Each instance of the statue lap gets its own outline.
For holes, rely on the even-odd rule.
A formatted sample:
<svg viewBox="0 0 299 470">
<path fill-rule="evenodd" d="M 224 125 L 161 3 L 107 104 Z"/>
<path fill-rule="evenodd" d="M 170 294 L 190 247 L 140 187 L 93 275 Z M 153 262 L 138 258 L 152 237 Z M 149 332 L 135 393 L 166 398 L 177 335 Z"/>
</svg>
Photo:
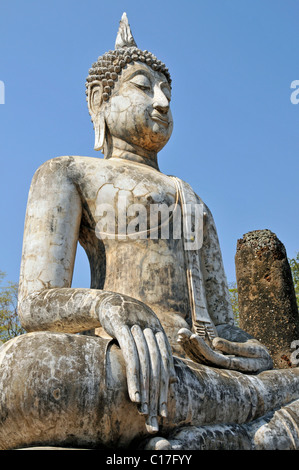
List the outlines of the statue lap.
<svg viewBox="0 0 299 470">
<path fill-rule="evenodd" d="M 149 437 L 144 424 L 144 418 L 128 397 L 125 367 L 121 351 L 114 342 L 100 337 L 62 333 L 38 332 L 23 335 L 6 342 L 0 350 L 1 384 L 1 413 L 0 440 L 2 449 L 19 448 L 25 446 L 55 446 L 93 448 L 118 448 L 142 445 Z M 267 412 L 298 399 L 299 370 L 267 371 L 255 376 L 245 375 L 239 372 L 216 369 L 175 357 L 175 365 L 178 381 L 169 388 L 169 413 L 167 418 L 161 418 L 159 435 L 163 436 L 176 448 L 193 449 L 222 447 L 227 442 L 227 448 L 246 449 L 253 445 L 252 440 L 257 431 L 260 440 L 267 430 Z M 293 406 L 292 414 L 299 406 Z M 217 445 L 214 437 L 218 435 Z"/>
</svg>

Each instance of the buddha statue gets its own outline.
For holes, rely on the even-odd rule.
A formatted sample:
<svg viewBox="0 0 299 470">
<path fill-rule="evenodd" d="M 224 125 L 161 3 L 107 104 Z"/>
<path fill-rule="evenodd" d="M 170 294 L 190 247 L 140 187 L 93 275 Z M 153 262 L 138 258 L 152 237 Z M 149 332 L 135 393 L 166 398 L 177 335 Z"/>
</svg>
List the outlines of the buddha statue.
<svg viewBox="0 0 299 470">
<path fill-rule="evenodd" d="M 0 449 L 8 449 L 43 446 L 102 449 L 112 448 L 169 449 L 241 449 L 298 448 L 298 429 L 299 369 L 273 370 L 271 357 L 265 347 L 245 332 L 235 326 L 216 228 L 210 210 L 186 182 L 159 172 L 157 154 L 169 140 L 174 126 L 170 111 L 171 79 L 167 67 L 151 53 L 137 48 L 125 13 L 121 20 L 114 50 L 104 54 L 92 65 L 86 83 L 86 98 L 95 133 L 95 149 L 103 152 L 104 159 L 75 156 L 64 156 L 45 161 L 35 174 L 29 192 L 23 242 L 18 309 L 21 322 L 27 333 L 5 343 L 0 350 Z M 78 241 L 90 260 L 91 288 L 72 288 L 72 278 Z"/>
</svg>

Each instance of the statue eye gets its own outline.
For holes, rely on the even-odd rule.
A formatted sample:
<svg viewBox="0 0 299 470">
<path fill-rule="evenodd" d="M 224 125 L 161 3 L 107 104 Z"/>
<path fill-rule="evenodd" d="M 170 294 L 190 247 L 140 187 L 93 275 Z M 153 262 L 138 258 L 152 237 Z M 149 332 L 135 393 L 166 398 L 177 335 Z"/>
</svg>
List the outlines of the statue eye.
<svg viewBox="0 0 299 470">
<path fill-rule="evenodd" d="M 138 88 L 145 91 L 151 89 L 151 84 L 149 80 L 145 75 L 141 74 L 139 75 L 137 75 L 130 80 L 130 82 Z"/>
</svg>

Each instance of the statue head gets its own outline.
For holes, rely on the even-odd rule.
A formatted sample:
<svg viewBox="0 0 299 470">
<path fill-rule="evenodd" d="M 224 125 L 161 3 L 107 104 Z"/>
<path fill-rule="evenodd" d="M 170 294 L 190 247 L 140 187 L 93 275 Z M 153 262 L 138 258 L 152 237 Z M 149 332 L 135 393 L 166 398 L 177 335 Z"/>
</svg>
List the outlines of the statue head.
<svg viewBox="0 0 299 470">
<path fill-rule="evenodd" d="M 157 154 L 164 146 L 171 136 L 173 125 L 170 108 L 171 90 L 171 80 L 168 70 L 164 64 L 155 57 L 152 53 L 138 49 L 131 32 L 125 12 L 122 17 L 115 45 L 115 50 L 107 52 L 93 64 L 86 82 L 86 90 L 88 106 L 95 131 L 95 150 L 101 150 L 107 158 L 112 157 L 114 145 L 124 148 L 124 144 L 142 153 Z"/>
</svg>

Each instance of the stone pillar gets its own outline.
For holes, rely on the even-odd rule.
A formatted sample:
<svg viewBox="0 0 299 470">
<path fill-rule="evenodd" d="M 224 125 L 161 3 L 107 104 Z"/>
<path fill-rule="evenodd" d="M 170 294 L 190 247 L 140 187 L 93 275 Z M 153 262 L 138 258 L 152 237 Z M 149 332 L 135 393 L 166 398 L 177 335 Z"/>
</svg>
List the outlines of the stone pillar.
<svg viewBox="0 0 299 470">
<path fill-rule="evenodd" d="M 296 366 L 291 361 L 291 343 L 295 340 L 299 340 L 299 316 L 291 270 L 289 265 L 285 248 L 274 233 L 269 230 L 258 230 L 245 234 L 237 243 L 237 249 L 235 259 L 237 284 L 238 288 L 240 328 L 249 333 L 268 348 L 273 360 L 275 368 L 286 368 Z"/>
</svg>

